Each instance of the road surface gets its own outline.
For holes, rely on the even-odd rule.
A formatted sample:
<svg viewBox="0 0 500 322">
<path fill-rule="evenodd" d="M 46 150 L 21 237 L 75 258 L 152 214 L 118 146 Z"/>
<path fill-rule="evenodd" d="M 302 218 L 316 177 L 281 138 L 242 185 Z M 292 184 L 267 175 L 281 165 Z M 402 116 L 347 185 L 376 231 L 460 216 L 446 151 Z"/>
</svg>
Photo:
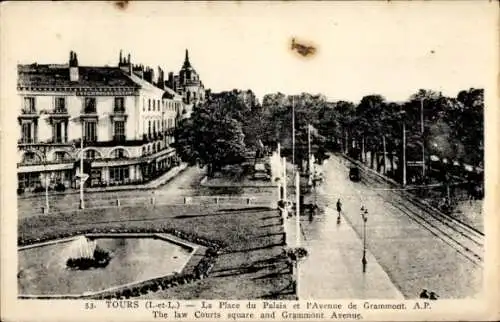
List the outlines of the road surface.
<svg viewBox="0 0 500 322">
<path fill-rule="evenodd" d="M 377 297 L 393 298 L 397 296 L 388 284 L 388 280 L 407 299 L 417 298 L 422 289 L 435 292 L 442 298 L 473 298 L 482 290 L 482 260 L 472 255 L 481 251 L 480 247 L 474 244 L 476 236 L 464 236 L 467 231 L 459 227 L 455 231 L 453 227 L 441 223 L 421 210 L 415 210 L 415 206 L 400 196 L 397 196 L 368 180 L 364 182 L 351 182 L 348 177 L 348 164 L 346 160 L 333 155 L 323 167 L 325 182 L 318 190 L 318 203 L 327 208 L 326 213 L 318 216 L 310 223 L 306 216 L 301 221 L 303 237 L 306 246 L 310 248 L 310 255 L 301 266 L 301 280 L 307 291 L 301 291 L 306 297 L 323 298 L 377 295 L 376 289 L 380 291 Z M 368 262 L 366 276 L 360 275 L 361 264 L 363 225 L 360 210 L 361 205 L 368 209 L 367 234 Z M 336 224 L 336 214 L 331 210 L 339 197 L 343 204 L 342 222 L 339 228 Z M 386 280 L 380 272 L 380 267 L 388 275 Z M 471 248 L 469 252 L 465 250 L 464 243 Z"/>
</svg>

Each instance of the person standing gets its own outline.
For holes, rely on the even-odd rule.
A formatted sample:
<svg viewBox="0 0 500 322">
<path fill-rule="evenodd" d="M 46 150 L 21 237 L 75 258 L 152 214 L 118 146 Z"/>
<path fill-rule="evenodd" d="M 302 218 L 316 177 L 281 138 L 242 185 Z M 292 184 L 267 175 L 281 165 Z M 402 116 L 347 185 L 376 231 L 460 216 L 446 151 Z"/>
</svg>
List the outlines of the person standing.
<svg viewBox="0 0 500 322">
<path fill-rule="evenodd" d="M 338 214 L 338 219 L 340 219 L 340 217 L 342 210 L 342 204 L 339 198 L 336 204 L 336 206 Z"/>
</svg>

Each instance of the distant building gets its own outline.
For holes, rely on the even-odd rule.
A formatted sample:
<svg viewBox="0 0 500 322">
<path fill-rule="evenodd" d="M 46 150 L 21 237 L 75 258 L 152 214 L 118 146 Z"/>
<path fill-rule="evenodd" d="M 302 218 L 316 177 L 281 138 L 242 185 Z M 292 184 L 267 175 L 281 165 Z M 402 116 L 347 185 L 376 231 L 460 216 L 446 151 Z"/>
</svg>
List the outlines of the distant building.
<svg viewBox="0 0 500 322">
<path fill-rule="evenodd" d="M 76 53 L 70 52 L 69 64 L 49 65 L 18 65 L 19 128 L 20 138 L 18 142 L 18 186 L 23 192 L 46 186 L 46 178 L 50 178 L 50 187 L 63 184 L 67 188 L 76 186 L 76 174 L 80 172 L 80 158 L 82 151 L 85 162 L 84 169 L 90 176 L 86 186 L 101 186 L 140 183 L 153 179 L 170 169 L 177 160 L 175 149 L 171 147 L 176 120 L 183 107 L 182 97 L 164 86 L 163 71 L 159 69 L 159 82 L 155 83 L 152 69 L 131 66 L 130 53 L 126 59 L 120 54 L 118 67 L 101 67 L 79 66 Z M 82 137 L 84 149 L 80 149 Z"/>
<path fill-rule="evenodd" d="M 170 72 L 166 85 L 182 96 L 185 104 L 185 111 L 181 114 L 190 114 L 193 106 L 197 106 L 203 104 L 205 101 L 205 89 L 200 77 L 189 61 L 189 54 L 187 49 L 186 49 L 184 62 L 179 74 L 174 76 L 173 72 Z"/>
</svg>

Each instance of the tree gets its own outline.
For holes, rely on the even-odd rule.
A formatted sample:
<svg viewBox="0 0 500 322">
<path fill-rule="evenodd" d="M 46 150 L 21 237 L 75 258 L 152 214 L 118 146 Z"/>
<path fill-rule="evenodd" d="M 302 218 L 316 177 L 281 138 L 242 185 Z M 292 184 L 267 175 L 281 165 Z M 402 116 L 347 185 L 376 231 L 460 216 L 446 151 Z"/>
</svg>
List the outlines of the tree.
<svg viewBox="0 0 500 322">
<path fill-rule="evenodd" d="M 214 172 L 226 165 L 239 163 L 243 161 L 245 149 L 244 138 L 241 123 L 237 120 L 231 117 L 231 113 L 227 113 L 230 102 L 222 100 L 218 101 L 210 100 L 205 106 L 194 108 L 190 119 L 181 121 L 176 131 L 176 145 L 179 154 L 183 159 L 191 164 L 207 165 L 208 175 L 213 176 Z"/>
</svg>

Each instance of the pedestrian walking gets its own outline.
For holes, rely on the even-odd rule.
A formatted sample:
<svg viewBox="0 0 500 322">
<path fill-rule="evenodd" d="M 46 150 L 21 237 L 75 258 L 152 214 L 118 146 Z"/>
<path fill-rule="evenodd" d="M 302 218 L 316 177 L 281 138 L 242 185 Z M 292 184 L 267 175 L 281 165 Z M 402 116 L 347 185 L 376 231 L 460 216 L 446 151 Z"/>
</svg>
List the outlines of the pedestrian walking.
<svg viewBox="0 0 500 322">
<path fill-rule="evenodd" d="M 336 204 L 336 206 L 338 214 L 338 218 L 340 219 L 340 215 L 342 210 L 342 204 L 339 198 Z"/>
<path fill-rule="evenodd" d="M 423 289 L 421 293 L 420 294 L 420 298 L 423 299 L 428 299 L 429 297 L 429 295 L 426 289 Z"/>
</svg>

